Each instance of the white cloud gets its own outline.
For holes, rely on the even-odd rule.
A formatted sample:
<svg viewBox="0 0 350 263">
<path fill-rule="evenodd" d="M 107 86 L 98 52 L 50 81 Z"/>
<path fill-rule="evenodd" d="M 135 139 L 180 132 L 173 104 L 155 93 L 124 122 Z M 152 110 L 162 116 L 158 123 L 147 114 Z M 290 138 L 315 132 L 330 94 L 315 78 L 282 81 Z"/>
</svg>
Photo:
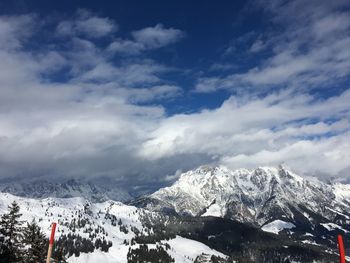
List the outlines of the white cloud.
<svg viewBox="0 0 350 263">
<path fill-rule="evenodd" d="M 150 88 L 142 88 L 130 89 L 126 90 L 127 96 L 129 97 L 129 101 L 134 102 L 140 102 L 152 100 L 163 100 L 169 98 L 174 98 L 179 96 L 182 94 L 182 90 L 180 87 L 173 85 L 161 85 L 157 86 L 154 86 Z"/>
<path fill-rule="evenodd" d="M 154 159 L 190 153 L 194 155 L 199 154 L 207 154 L 213 157 L 216 163 L 223 163 L 233 168 L 246 167 L 253 167 L 259 165 L 276 165 L 284 161 L 297 170 L 306 173 L 322 172 L 330 174 L 336 174 L 349 166 L 350 158 L 347 151 L 349 144 L 345 143 L 349 136 L 350 125 L 349 121 L 350 115 L 350 106 L 348 102 L 350 98 L 349 90 L 339 96 L 330 98 L 326 100 L 315 100 L 310 96 L 302 94 L 297 95 L 287 92 L 272 94 L 262 99 L 251 98 L 247 100 L 241 100 L 237 97 L 233 97 L 224 103 L 220 108 L 195 114 L 177 115 L 163 120 L 160 125 L 143 145 L 140 154 L 146 158 Z M 303 160 L 308 161 L 307 165 L 300 166 Z M 326 122 L 336 117 L 339 121 Z M 316 119 L 315 123 L 307 123 Z M 319 165 L 322 160 L 324 165 Z M 328 161 L 323 161 L 328 157 Z"/>
<path fill-rule="evenodd" d="M 237 40 L 239 42 L 245 41 L 248 51 L 256 52 L 266 48 L 271 54 L 262 59 L 254 62 L 252 67 L 242 72 L 210 77 L 203 77 L 198 80 L 195 91 L 202 92 L 211 92 L 221 89 L 243 92 L 264 92 L 272 87 L 291 87 L 295 89 L 308 91 L 316 89 L 326 88 L 330 85 L 335 85 L 345 79 L 350 73 L 350 58 L 348 48 L 350 41 L 350 14 L 348 10 L 349 2 L 341 1 L 310 1 L 306 4 L 303 0 L 287 1 L 275 0 L 267 4 L 263 1 L 251 1 L 251 7 L 262 9 L 266 12 L 265 18 L 272 22 L 273 27 L 264 34 L 265 43 L 261 40 L 263 36 L 259 35 L 253 44 L 250 44 L 251 35 L 247 34 Z M 275 26 L 278 30 L 274 31 Z"/>
<path fill-rule="evenodd" d="M 60 35 L 67 36 L 82 35 L 87 36 L 91 38 L 98 38 L 106 36 L 112 34 L 118 30 L 118 25 L 109 18 L 104 18 L 96 16 L 86 10 L 81 9 L 77 13 L 75 17 L 71 20 L 66 20 L 59 23 L 57 27 L 57 31 Z"/>
<path fill-rule="evenodd" d="M 252 168 L 265 165 L 275 165 L 278 163 L 286 163 L 297 171 L 302 173 L 317 176 L 322 176 L 326 174 L 338 175 L 342 170 L 349 168 L 350 154 L 350 133 L 347 132 L 338 136 L 330 138 L 323 138 L 319 140 L 302 140 L 295 142 L 289 143 L 283 147 L 275 150 L 267 150 L 265 149 L 252 154 L 238 154 L 234 156 L 226 156 L 222 158 L 221 162 L 233 169 L 244 166 L 245 167 Z"/>
<path fill-rule="evenodd" d="M 184 37 L 185 34 L 181 30 L 173 28 L 165 28 L 162 24 L 158 24 L 153 27 L 149 27 L 138 30 L 131 33 L 134 40 L 128 40 L 118 39 L 111 43 L 109 47 L 110 51 L 118 53 L 131 54 L 137 54 L 143 51 L 156 49 L 164 47 L 177 42 Z"/>
<path fill-rule="evenodd" d="M 258 39 L 251 45 L 250 50 L 252 52 L 257 52 L 261 51 L 266 48 L 266 43 L 265 43 L 260 39 Z"/>
<path fill-rule="evenodd" d="M 33 33 L 34 28 L 34 24 L 38 25 L 35 15 L 29 15 L 20 15 L 15 17 L 9 16 L 0 16 L 0 48 L 10 50 L 16 49 L 21 47 L 23 42 Z"/>
<path fill-rule="evenodd" d="M 145 50 L 145 46 L 141 43 L 130 40 L 116 39 L 118 40 L 116 40 L 110 44 L 108 49 L 113 52 L 117 53 L 132 54 L 137 54 L 144 50 Z"/>
<path fill-rule="evenodd" d="M 150 49 L 162 47 L 178 41 L 184 36 L 184 33 L 180 30 L 172 28 L 166 28 L 161 24 L 157 24 L 157 25 L 153 27 L 149 27 L 136 31 L 133 32 L 132 35 L 137 42 L 144 44 L 146 48 Z"/>
<path fill-rule="evenodd" d="M 35 21 L 35 16 L 26 17 L 23 23 L 19 23 L 21 17 L 0 17 L 0 43 L 5 46 L 0 51 L 0 177 L 22 177 L 107 176 L 125 183 L 131 181 L 141 184 L 171 179 L 168 175 L 179 169 L 184 170 L 209 162 L 226 164 L 233 167 L 275 164 L 284 161 L 295 169 L 308 173 L 320 171 L 335 175 L 349 168 L 350 90 L 326 99 L 318 99 L 302 90 L 285 89 L 259 98 L 253 95 L 233 96 L 216 109 L 187 114 L 168 115 L 159 102 L 183 95 L 184 91 L 177 85 L 169 82 L 163 75 L 171 70 L 168 66 L 143 58 L 122 58 L 115 63 L 109 50 L 99 46 L 95 39 L 77 27 L 77 22 L 73 23 L 74 34 L 60 42 L 44 44 L 45 48 L 33 51 L 27 48 L 21 30 L 26 31 L 26 37 L 31 37 L 36 32 L 24 29 Z M 156 26 L 153 33 L 149 28 L 130 41 L 142 44 L 143 48 L 155 48 L 175 42 L 177 30 Z M 347 63 L 349 52 L 345 48 L 346 40 L 334 43 L 334 50 L 342 50 L 333 55 L 334 59 Z M 287 63 L 292 55 L 281 51 L 269 61 L 266 68 Z M 214 90 L 217 84 L 229 85 L 230 79 L 224 80 L 219 78 L 211 83 Z M 56 74 L 65 75 L 61 81 L 53 80 Z M 337 64 L 339 71 L 346 66 Z M 279 74 L 269 74 L 278 79 Z M 298 71 L 293 71 L 292 76 L 298 75 Z M 303 158 L 308 163 L 302 166 Z M 300 57 L 300 64 L 306 64 Z"/>
<path fill-rule="evenodd" d="M 110 63 L 105 62 L 94 65 L 91 69 L 87 70 L 76 78 L 77 81 L 87 82 L 91 82 L 91 81 L 95 84 L 101 82 L 109 82 L 113 81 L 115 84 L 131 86 L 138 85 L 144 85 L 161 82 L 160 78 L 157 75 L 168 70 L 166 67 L 155 63 L 151 61 L 138 61 L 140 62 L 130 63 L 116 67 Z"/>
<path fill-rule="evenodd" d="M 95 43 L 95 39 L 89 35 L 92 31 L 84 31 L 78 22 L 84 18 L 80 15 L 78 21 L 68 21 L 73 27 L 72 35 L 61 43 L 55 39 L 55 43 L 43 43 L 43 50 L 28 50 L 22 32 L 28 37 L 35 37 L 35 32 L 25 27 L 35 23 L 35 16 L 24 16 L 0 17 L 0 41 L 3 47 L 0 53 L 0 127 L 0 177 L 15 177 L 30 178 L 40 176 L 50 177 L 93 176 L 108 176 L 123 181 L 126 175 L 133 176 L 136 184 L 140 177 L 144 178 L 151 174 L 158 176 L 166 172 L 164 165 L 158 165 L 160 170 L 152 171 L 152 166 L 136 156 L 137 149 L 147 135 L 164 115 L 164 108 L 158 105 L 153 105 L 155 100 L 170 99 L 181 94 L 182 89 L 174 85 L 170 85 L 160 75 L 170 70 L 152 60 L 140 59 L 120 61 L 118 65 L 111 61 L 110 54 Z M 95 28 L 101 35 L 111 31 L 112 27 L 100 27 L 105 22 L 115 23 L 101 17 L 102 24 Z M 63 81 L 54 81 L 50 79 L 57 74 L 66 74 Z M 148 106 L 136 105 L 140 103 L 154 102 Z M 84 20 L 96 17 L 90 13 Z M 126 164 L 134 163 L 133 168 Z M 149 171 L 146 175 L 141 172 Z"/>
</svg>

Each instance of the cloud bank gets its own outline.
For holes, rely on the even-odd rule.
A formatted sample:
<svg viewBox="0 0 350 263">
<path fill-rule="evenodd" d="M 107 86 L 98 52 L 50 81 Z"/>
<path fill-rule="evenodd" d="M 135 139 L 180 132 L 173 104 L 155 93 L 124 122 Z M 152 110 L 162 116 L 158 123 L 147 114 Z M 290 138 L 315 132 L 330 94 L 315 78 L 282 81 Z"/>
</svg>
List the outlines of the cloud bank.
<svg viewBox="0 0 350 263">
<path fill-rule="evenodd" d="M 348 11 L 339 8 L 348 2 L 320 5 L 312 14 L 308 13 L 313 5 L 300 9 L 301 2 L 295 1 L 285 4 L 276 1 L 270 6 L 261 7 L 258 1 L 249 4 L 268 13 L 273 22 L 285 26 L 282 32 L 258 37 L 247 49 L 248 53 L 255 54 L 267 49 L 271 51 L 259 64 L 241 73 L 229 73 L 236 67 L 228 62 L 225 76 L 201 76 L 193 88 L 185 89 L 167 76 L 177 69 L 148 57 L 148 52 L 155 52 L 185 39 L 185 31 L 160 24 L 130 32 L 130 38 L 120 37 L 118 22 L 85 10 L 78 10 L 75 15 L 48 25 L 45 19 L 34 14 L 0 17 L 0 143 L 0 178 L 22 178 L 109 177 L 121 184 L 133 186 L 155 186 L 172 178 L 176 171 L 190 169 L 202 164 L 223 164 L 231 168 L 252 167 L 285 163 L 300 173 L 321 176 L 346 176 L 350 166 L 350 90 L 346 88 L 323 97 L 312 92 L 318 89 L 329 89 L 349 76 L 350 64 L 350 23 Z M 185 94 L 216 92 L 221 89 L 227 89 L 232 94 L 218 108 L 198 110 L 192 113 L 180 113 L 169 115 L 164 102 L 177 99 Z M 42 31 L 49 35 L 39 49 L 31 48 Z"/>
</svg>

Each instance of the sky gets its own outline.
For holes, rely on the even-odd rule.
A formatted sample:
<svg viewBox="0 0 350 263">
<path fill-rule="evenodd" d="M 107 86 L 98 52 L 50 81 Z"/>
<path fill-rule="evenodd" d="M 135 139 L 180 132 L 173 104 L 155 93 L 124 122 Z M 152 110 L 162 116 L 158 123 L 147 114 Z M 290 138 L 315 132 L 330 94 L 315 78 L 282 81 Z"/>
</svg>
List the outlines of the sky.
<svg viewBox="0 0 350 263">
<path fill-rule="evenodd" d="M 284 164 L 300 174 L 327 179 L 335 177 L 341 180 L 350 176 L 350 2 L 346 0 L 300 0 L 288 1 L 284 0 L 212 1 L 86 1 L 36 1 L 2 0 L 0 4 L 0 178 L 31 180 L 39 178 L 58 180 L 65 178 L 109 178 L 121 185 L 132 188 L 153 188 L 170 183 L 182 172 L 203 165 L 224 165 L 232 169 Z"/>
</svg>

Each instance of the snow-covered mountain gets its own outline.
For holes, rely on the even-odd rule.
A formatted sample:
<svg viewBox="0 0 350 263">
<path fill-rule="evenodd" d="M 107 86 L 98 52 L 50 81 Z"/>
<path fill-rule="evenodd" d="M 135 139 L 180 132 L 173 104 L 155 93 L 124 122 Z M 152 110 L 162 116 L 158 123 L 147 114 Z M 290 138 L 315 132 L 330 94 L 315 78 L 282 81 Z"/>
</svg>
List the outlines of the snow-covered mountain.
<svg viewBox="0 0 350 263">
<path fill-rule="evenodd" d="M 307 220 L 312 220 L 312 213 L 320 215 L 328 221 L 341 220 L 350 220 L 349 208 L 350 204 L 350 185 L 336 184 L 326 184 L 315 179 L 309 180 L 297 175 L 281 166 L 277 167 L 261 167 L 254 170 L 242 169 L 232 171 L 224 167 L 213 167 L 203 166 L 195 170 L 183 173 L 180 177 L 172 186 L 163 188 L 149 196 L 152 201 L 146 207 L 150 209 L 161 208 L 173 209 L 180 214 L 188 214 L 194 216 L 213 216 L 229 218 L 262 226 L 267 222 L 276 219 L 296 220 L 295 216 L 297 212 Z"/>
<path fill-rule="evenodd" d="M 124 189 L 113 184 L 105 184 L 103 185 L 91 182 L 87 182 L 71 179 L 61 182 L 51 182 L 44 180 L 37 180 L 29 182 L 14 182 L 0 183 L 0 192 L 13 194 L 19 196 L 33 198 L 44 198 L 53 197 L 62 198 L 81 197 L 96 202 L 100 202 L 110 200 L 123 201 L 127 201 L 132 199 L 131 195 Z"/>
<path fill-rule="evenodd" d="M 329 246 L 334 244 L 336 234 L 347 234 L 350 230 L 350 185 L 325 183 L 313 178 L 306 179 L 281 166 L 277 167 L 262 167 L 255 169 L 241 169 L 232 171 L 224 167 L 216 167 L 202 166 L 195 170 L 183 173 L 172 186 L 161 189 L 149 196 L 138 200 L 133 204 L 153 211 L 160 211 L 182 215 L 199 216 L 203 217 L 208 216 L 227 218 L 259 227 L 265 231 L 294 238 L 305 243 L 315 243 Z"/>
<path fill-rule="evenodd" d="M 243 169 L 232 171 L 224 167 L 213 167 L 203 166 L 195 170 L 184 173 L 172 186 L 161 189 L 150 195 L 125 204 L 107 199 L 114 195 L 119 198 L 123 191 L 110 188 L 97 188 L 92 184 L 85 184 L 75 181 L 52 185 L 44 182 L 23 187 L 23 184 L 3 185 L 1 189 L 23 195 L 21 197 L 6 193 L 0 193 L 0 215 L 7 211 L 7 206 L 15 200 L 19 205 L 25 222 L 35 218 L 48 236 L 50 223 L 54 221 L 58 222 L 56 246 L 64 249 L 64 253 L 68 258 L 68 262 L 140 262 L 139 257 L 150 255 L 159 257 L 160 262 L 197 262 L 271 262 L 271 257 L 278 262 L 336 262 L 337 256 L 336 235 L 344 234 L 345 243 L 350 242 L 349 232 L 350 214 L 349 209 L 350 186 L 343 184 L 329 184 L 313 179 L 306 179 L 282 167 L 263 167 L 253 170 Z"/>
</svg>

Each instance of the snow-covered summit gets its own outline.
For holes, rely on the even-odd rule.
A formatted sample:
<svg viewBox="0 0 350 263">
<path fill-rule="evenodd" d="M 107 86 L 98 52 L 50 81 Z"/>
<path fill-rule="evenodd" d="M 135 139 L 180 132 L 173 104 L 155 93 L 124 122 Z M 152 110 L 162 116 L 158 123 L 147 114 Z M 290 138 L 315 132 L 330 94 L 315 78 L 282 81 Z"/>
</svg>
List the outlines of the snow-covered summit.
<svg viewBox="0 0 350 263">
<path fill-rule="evenodd" d="M 294 220 L 295 213 L 306 214 L 304 208 L 330 219 L 336 217 L 337 213 L 329 213 L 330 209 L 341 213 L 349 207 L 346 198 L 350 197 L 350 186 L 339 184 L 326 184 L 316 179 L 310 180 L 302 177 L 282 166 L 274 167 L 260 167 L 256 169 L 239 169 L 233 171 L 223 166 L 214 167 L 202 166 L 197 169 L 183 173 L 172 186 L 161 189 L 149 197 L 154 200 L 159 200 L 159 204 L 173 209 L 180 214 L 227 217 L 243 222 L 248 222 L 260 225 L 275 219 L 285 218 Z M 157 207 L 147 207 L 152 209 Z"/>
</svg>

